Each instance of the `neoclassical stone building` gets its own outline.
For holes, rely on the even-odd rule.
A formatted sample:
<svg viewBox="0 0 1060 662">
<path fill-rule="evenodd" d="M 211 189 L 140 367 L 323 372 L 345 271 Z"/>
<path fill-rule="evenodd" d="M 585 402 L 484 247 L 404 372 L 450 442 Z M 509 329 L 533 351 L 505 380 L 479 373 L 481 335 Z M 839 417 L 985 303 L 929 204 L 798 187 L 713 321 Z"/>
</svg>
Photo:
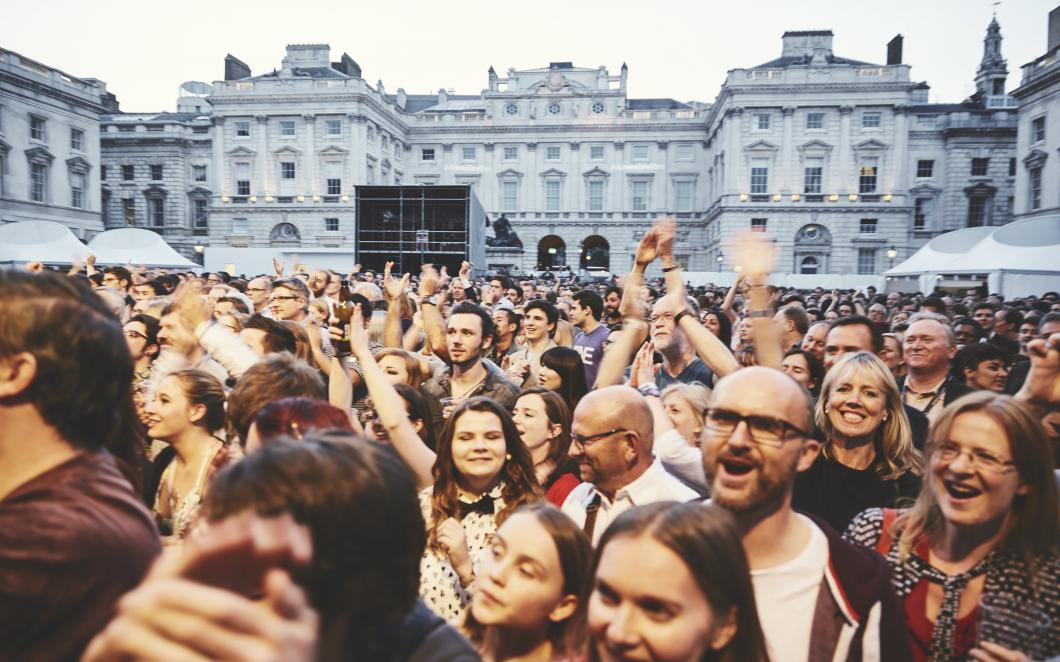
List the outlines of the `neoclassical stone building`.
<svg viewBox="0 0 1060 662">
<path fill-rule="evenodd" d="M 225 59 L 225 80 L 186 87 L 175 114 L 151 115 L 112 114 L 103 118 L 104 205 L 108 227 L 129 223 L 155 228 L 186 254 L 196 245 L 352 249 L 356 220 L 355 186 L 369 184 L 470 185 L 491 218 L 507 217 L 525 248 L 489 248 L 486 267 L 529 269 L 539 264 L 566 264 L 575 270 L 596 265 L 618 272 L 628 269 L 637 242 L 654 216 L 671 213 L 679 219 L 678 258 L 692 271 L 726 270 L 725 240 L 745 227 L 765 232 L 777 242 L 783 271 L 807 273 L 875 273 L 906 257 L 935 234 L 967 226 L 1001 224 L 1012 220 L 1017 118 L 1014 99 L 1004 94 L 1007 71 L 996 20 L 987 29 L 975 95 L 959 104 L 928 104 L 928 84 L 910 79 L 910 66 L 902 62 L 900 36 L 887 45 L 886 65 L 861 62 L 836 55 L 831 31 L 785 32 L 779 57 L 754 67 L 732 69 L 713 103 L 629 98 L 627 66 L 614 76 L 606 67 L 586 68 L 559 61 L 537 69 L 488 71 L 485 89 L 474 95 L 413 95 L 368 83 L 356 62 L 345 53 L 334 62 L 327 44 L 290 45 L 278 69 L 257 75 L 232 55 Z"/>
</svg>

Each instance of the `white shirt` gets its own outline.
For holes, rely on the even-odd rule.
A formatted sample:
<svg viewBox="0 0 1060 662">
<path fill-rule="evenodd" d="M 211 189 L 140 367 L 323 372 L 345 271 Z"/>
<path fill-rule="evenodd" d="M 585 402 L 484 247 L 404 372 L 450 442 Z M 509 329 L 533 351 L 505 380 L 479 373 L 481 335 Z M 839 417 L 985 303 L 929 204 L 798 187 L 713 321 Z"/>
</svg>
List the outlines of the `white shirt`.
<svg viewBox="0 0 1060 662">
<path fill-rule="evenodd" d="M 770 659 L 774 662 L 808 662 L 813 622 L 817 601 L 829 555 L 828 541 L 823 532 L 807 517 L 797 513 L 798 520 L 810 528 L 810 538 L 805 548 L 793 559 L 773 568 L 752 570 L 751 576 L 759 618 L 766 641 Z"/>
<path fill-rule="evenodd" d="M 584 528 L 587 509 L 598 494 L 600 503 L 592 536 L 594 546 L 611 522 L 622 513 L 636 506 L 667 500 L 683 502 L 692 500 L 698 497 L 697 493 L 666 472 L 661 462 L 656 458 L 648 469 L 639 477 L 616 492 L 613 502 L 596 490 L 594 484 L 583 482 L 571 492 L 563 503 L 562 510 L 580 527 Z"/>
<path fill-rule="evenodd" d="M 690 445 L 677 429 L 671 429 L 656 436 L 653 445 L 654 454 L 661 461 L 668 472 L 683 479 L 687 483 L 691 484 L 706 490 L 710 489 L 706 479 L 703 464 L 703 457 L 701 449 Z"/>
</svg>

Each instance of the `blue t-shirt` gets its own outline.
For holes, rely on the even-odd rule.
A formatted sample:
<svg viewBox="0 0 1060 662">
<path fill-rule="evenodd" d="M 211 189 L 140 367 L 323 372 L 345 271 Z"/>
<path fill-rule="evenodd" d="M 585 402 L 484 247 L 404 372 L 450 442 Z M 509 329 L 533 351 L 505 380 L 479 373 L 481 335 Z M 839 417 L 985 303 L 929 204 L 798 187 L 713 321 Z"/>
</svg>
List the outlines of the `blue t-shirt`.
<svg viewBox="0 0 1060 662">
<path fill-rule="evenodd" d="M 573 343 L 573 348 L 581 355 L 585 371 L 587 385 L 592 388 L 602 359 L 603 351 L 603 343 L 611 332 L 607 326 L 601 325 L 588 334 L 580 331 L 576 334 Z"/>
</svg>

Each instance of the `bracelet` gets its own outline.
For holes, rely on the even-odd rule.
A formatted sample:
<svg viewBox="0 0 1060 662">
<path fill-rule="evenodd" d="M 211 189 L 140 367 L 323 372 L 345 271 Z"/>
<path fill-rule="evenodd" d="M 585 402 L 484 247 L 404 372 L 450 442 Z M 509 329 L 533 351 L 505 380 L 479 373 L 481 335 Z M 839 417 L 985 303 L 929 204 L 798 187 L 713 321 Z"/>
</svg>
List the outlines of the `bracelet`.
<svg viewBox="0 0 1060 662">
<path fill-rule="evenodd" d="M 660 397 L 661 391 L 655 383 L 647 383 L 639 386 L 637 389 L 640 394 L 645 397 Z"/>
<path fill-rule="evenodd" d="M 677 270 L 681 269 L 681 266 L 677 264 L 674 265 L 669 267 L 665 267 L 661 269 L 663 273 L 668 273 Z"/>
<path fill-rule="evenodd" d="M 684 316 L 691 314 L 690 310 L 686 309 L 681 311 L 674 316 L 674 322 L 675 326 L 679 326 L 681 321 Z"/>
<path fill-rule="evenodd" d="M 763 318 L 772 317 L 771 311 L 767 310 L 756 310 L 752 311 L 748 311 L 746 314 L 746 318 Z"/>
</svg>

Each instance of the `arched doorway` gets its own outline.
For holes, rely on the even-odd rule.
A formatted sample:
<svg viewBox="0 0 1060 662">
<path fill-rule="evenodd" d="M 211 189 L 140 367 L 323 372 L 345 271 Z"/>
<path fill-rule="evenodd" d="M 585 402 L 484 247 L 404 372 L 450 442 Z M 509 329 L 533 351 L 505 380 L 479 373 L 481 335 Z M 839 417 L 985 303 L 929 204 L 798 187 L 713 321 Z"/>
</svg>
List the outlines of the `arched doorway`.
<svg viewBox="0 0 1060 662">
<path fill-rule="evenodd" d="M 580 258 L 580 269 L 586 269 L 590 267 L 610 270 L 610 263 L 609 244 L 606 239 L 598 235 L 592 235 L 583 240 Z"/>
<path fill-rule="evenodd" d="M 807 224 L 796 231 L 794 250 L 794 270 L 801 274 L 808 274 L 829 273 L 828 268 L 832 245 L 832 239 L 829 230 L 820 224 Z"/>
<path fill-rule="evenodd" d="M 542 269 L 549 269 L 556 266 L 566 265 L 566 249 L 564 240 L 560 237 L 556 235 L 548 235 L 539 240 L 538 250 L 537 265 Z"/>
<path fill-rule="evenodd" d="M 819 264 L 817 258 L 811 256 L 807 256 L 802 258 L 798 266 L 798 273 L 803 274 L 818 274 Z"/>
</svg>

